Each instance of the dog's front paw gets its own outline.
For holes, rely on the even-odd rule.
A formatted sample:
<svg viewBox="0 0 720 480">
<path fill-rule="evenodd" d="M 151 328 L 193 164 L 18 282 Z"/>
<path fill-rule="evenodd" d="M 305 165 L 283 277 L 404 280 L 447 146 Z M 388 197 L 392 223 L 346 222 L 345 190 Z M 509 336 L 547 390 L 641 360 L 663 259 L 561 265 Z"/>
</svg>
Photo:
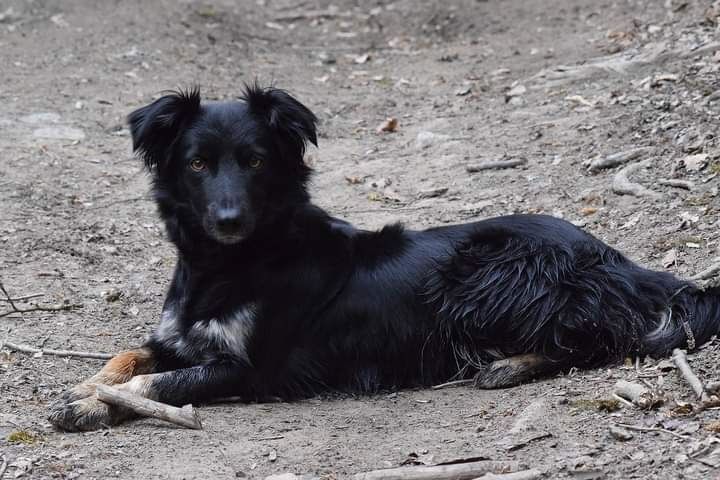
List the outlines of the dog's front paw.
<svg viewBox="0 0 720 480">
<path fill-rule="evenodd" d="M 64 397 L 51 404 L 48 420 L 53 424 L 60 429 L 67 431 L 83 431 L 94 430 L 118 424 L 130 415 L 123 409 L 103 403 L 94 396 L 72 400 L 72 396 Z M 67 397 L 71 401 L 65 401 Z"/>
</svg>

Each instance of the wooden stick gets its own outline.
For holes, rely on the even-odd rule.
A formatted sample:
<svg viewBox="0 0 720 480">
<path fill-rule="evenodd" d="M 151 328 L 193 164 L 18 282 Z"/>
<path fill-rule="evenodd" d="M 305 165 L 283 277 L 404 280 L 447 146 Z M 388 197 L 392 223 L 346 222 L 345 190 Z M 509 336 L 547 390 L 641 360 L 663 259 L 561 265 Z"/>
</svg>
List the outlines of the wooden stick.
<svg viewBox="0 0 720 480">
<path fill-rule="evenodd" d="M 706 269 L 689 278 L 694 281 L 705 280 L 711 278 L 720 272 L 720 260 Z"/>
<path fill-rule="evenodd" d="M 100 384 L 96 386 L 96 393 L 99 400 L 108 404 L 126 408 L 142 416 L 160 419 L 190 429 L 202 429 L 202 424 L 198 413 L 190 404 L 180 408 L 154 401 L 132 393 L 109 386 Z"/>
<path fill-rule="evenodd" d="M 666 433 L 674 436 L 683 440 L 689 438 L 688 436 L 679 434 L 675 432 L 665 429 L 657 427 L 647 427 L 637 426 L 628 424 L 616 423 L 617 426 L 625 428 L 629 430 L 641 431 L 646 432 L 655 432 Z"/>
<path fill-rule="evenodd" d="M 651 389 L 637 383 L 627 382 L 629 381 L 621 380 L 616 383 L 614 389 L 614 393 L 618 396 L 631 402 L 635 405 L 643 409 L 649 409 L 664 403 L 664 399 L 661 397 L 653 393 Z"/>
<path fill-rule="evenodd" d="M 461 380 L 457 380 L 435 385 L 431 387 L 433 390 L 437 390 L 449 387 L 458 386 L 462 386 L 471 384 L 475 381 L 472 379 L 459 379 Z"/>
<path fill-rule="evenodd" d="M 603 158 L 597 159 L 591 162 L 588 166 L 588 170 L 592 172 L 602 169 L 606 169 L 629 162 L 638 158 L 644 154 L 649 152 L 651 149 L 647 147 L 641 147 L 609 155 Z"/>
<path fill-rule="evenodd" d="M 675 179 L 662 179 L 658 180 L 658 184 L 665 186 L 671 186 L 669 187 L 679 188 L 687 190 L 692 190 L 694 187 L 694 183 L 690 181 L 687 181 Z"/>
<path fill-rule="evenodd" d="M 30 353 L 35 354 L 40 353 L 44 355 L 50 355 L 64 357 L 90 358 L 97 359 L 110 359 L 114 357 L 114 355 L 100 352 L 93 352 L 77 351 L 37 348 L 26 345 L 12 343 L 4 340 L 0 346 L 0 348 L 7 347 L 12 350 L 25 353 Z"/>
<path fill-rule="evenodd" d="M 536 469 L 530 469 L 512 473 L 500 474 L 488 473 L 474 480 L 534 480 L 540 478 L 543 473 Z"/>
<path fill-rule="evenodd" d="M 4 454 L 0 457 L 2 458 L 2 463 L 0 466 L 0 479 L 2 479 L 7 468 L 8 464 L 8 462 Z"/>
<path fill-rule="evenodd" d="M 672 358 L 676 366 L 680 372 L 683 378 L 692 389 L 699 400 L 709 400 L 708 396 L 702 382 L 695 374 L 689 366 L 686 354 L 683 350 L 675 348 L 673 352 Z"/>
<path fill-rule="evenodd" d="M 0 298 L 0 302 L 6 302 L 10 303 L 28 300 L 30 299 L 37 298 L 45 296 L 45 294 L 43 293 L 38 293 L 36 294 L 30 294 L 17 297 Z"/>
<path fill-rule="evenodd" d="M 613 179 L 612 187 L 612 191 L 619 195 L 630 195 L 640 197 L 646 197 L 654 199 L 662 198 L 661 194 L 629 180 L 629 175 L 642 168 L 649 166 L 653 159 L 648 159 L 637 163 L 629 165 L 618 171 Z"/>
<path fill-rule="evenodd" d="M 356 480 L 471 480 L 487 473 L 506 472 L 519 468 L 518 462 L 484 461 L 473 462 L 445 465 L 429 466 L 406 467 L 378 470 L 356 474 L 350 478 Z"/>
<path fill-rule="evenodd" d="M 466 171 L 469 173 L 474 173 L 486 170 L 495 169 L 502 169 L 511 168 L 524 165 L 527 163 L 527 159 L 523 158 L 518 158 L 514 159 L 504 160 L 490 161 L 482 162 L 474 165 L 470 165 L 466 166 Z"/>
</svg>

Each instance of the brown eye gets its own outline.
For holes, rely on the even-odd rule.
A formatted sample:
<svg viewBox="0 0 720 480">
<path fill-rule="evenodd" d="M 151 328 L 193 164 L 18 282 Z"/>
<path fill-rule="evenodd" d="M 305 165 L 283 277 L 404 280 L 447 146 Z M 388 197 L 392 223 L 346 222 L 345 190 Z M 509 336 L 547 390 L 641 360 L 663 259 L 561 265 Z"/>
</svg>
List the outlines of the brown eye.
<svg viewBox="0 0 720 480">
<path fill-rule="evenodd" d="M 258 158 L 253 158 L 249 160 L 248 164 L 251 168 L 255 169 L 259 168 L 262 164 L 262 159 Z"/>
<path fill-rule="evenodd" d="M 199 172 L 203 171 L 206 167 L 206 163 L 205 162 L 202 158 L 196 157 L 191 160 L 190 164 L 190 168 L 195 172 Z"/>
</svg>

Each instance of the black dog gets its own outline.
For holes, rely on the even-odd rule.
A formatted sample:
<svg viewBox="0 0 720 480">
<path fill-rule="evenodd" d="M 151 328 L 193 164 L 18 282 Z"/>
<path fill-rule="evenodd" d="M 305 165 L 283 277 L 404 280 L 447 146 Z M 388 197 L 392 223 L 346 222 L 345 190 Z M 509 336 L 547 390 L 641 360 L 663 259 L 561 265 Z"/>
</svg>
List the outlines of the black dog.
<svg viewBox="0 0 720 480">
<path fill-rule="evenodd" d="M 507 387 L 574 367 L 590 367 L 621 361 L 629 355 L 666 355 L 673 347 L 700 345 L 720 330 L 720 290 L 703 291 L 669 274 L 643 269 L 587 233 L 560 219 L 537 215 L 517 215 L 415 232 L 394 224 L 377 232 L 360 230 L 312 205 L 305 187 L 310 171 L 303 160 L 306 142 L 316 143 L 316 117 L 285 91 L 247 87 L 243 101 L 201 104 L 199 91 L 169 94 L 129 116 L 134 146 L 152 173 L 155 197 L 169 236 L 178 249 L 178 261 L 159 325 L 143 347 L 118 355 L 92 378 L 69 391 L 51 407 L 51 422 L 66 430 L 91 429 L 125 420 L 130 414 L 98 401 L 94 395 L 96 383 L 113 384 L 150 398 L 177 405 L 236 395 L 251 401 L 274 398 L 291 399 L 326 392 L 368 392 L 425 385 L 472 377 L 479 388 Z"/>
</svg>

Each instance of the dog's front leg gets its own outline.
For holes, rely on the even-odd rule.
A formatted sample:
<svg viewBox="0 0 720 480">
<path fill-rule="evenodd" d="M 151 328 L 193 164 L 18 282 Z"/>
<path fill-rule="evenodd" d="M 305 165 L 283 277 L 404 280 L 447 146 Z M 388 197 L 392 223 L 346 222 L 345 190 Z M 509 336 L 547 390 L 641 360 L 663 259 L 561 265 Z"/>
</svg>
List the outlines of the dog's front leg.
<svg viewBox="0 0 720 480">
<path fill-rule="evenodd" d="M 156 401 L 177 406 L 181 406 L 191 403 L 201 403 L 216 399 L 238 395 L 248 395 L 250 392 L 246 366 L 233 362 L 223 362 L 168 371 L 160 373 L 147 374 L 134 377 L 128 382 L 117 387 Z"/>
<path fill-rule="evenodd" d="M 146 346 L 121 353 L 112 358 L 97 374 L 67 391 L 50 406 L 49 421 L 56 426 L 66 431 L 91 430 L 118 423 L 128 417 L 128 413 L 118 409 L 112 408 L 96 399 L 95 395 L 96 385 L 100 384 L 109 385 L 125 384 L 137 375 L 148 374 L 156 371 L 158 363 L 152 350 Z"/>
<path fill-rule="evenodd" d="M 120 389 L 154 400 L 179 406 L 189 403 L 196 403 L 241 393 L 244 389 L 240 376 L 244 369 L 241 365 L 224 363 L 185 368 L 159 373 L 140 374 L 127 378 L 127 382 L 114 385 Z M 50 420 L 62 429 L 70 431 L 85 430 L 92 430 L 116 424 L 134 417 L 134 413 L 122 408 L 108 405 L 98 400 L 94 393 L 94 384 L 92 396 L 69 402 L 61 400 L 51 413 Z"/>
</svg>

